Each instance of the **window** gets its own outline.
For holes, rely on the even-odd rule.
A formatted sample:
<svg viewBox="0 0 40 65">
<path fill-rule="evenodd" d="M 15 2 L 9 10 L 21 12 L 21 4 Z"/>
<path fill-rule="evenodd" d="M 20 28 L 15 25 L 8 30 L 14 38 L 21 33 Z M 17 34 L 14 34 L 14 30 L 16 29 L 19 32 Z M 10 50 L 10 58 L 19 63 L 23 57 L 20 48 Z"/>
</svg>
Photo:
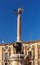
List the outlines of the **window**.
<svg viewBox="0 0 40 65">
<path fill-rule="evenodd" d="M 28 54 L 29 58 L 33 57 L 32 56 L 32 51 L 29 51 Z"/>
<path fill-rule="evenodd" d="M 6 50 L 8 47 L 8 45 L 6 45 L 5 48 Z"/>
<path fill-rule="evenodd" d="M 5 56 L 5 60 L 8 60 L 8 53 L 6 51 Z"/>
</svg>

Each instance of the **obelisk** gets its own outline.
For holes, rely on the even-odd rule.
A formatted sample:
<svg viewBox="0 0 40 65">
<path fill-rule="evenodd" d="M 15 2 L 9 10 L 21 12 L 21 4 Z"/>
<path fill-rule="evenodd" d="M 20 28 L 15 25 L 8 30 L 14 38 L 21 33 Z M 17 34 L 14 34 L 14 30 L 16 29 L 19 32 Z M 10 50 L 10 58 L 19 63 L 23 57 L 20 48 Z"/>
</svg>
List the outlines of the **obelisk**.
<svg viewBox="0 0 40 65">
<path fill-rule="evenodd" d="M 18 13 L 17 20 L 17 42 L 20 42 L 21 40 L 21 15 L 22 9 L 20 8 L 18 8 L 18 12 L 16 13 Z"/>
<path fill-rule="evenodd" d="M 22 65 L 23 64 L 24 65 L 23 61 L 24 59 L 24 54 L 20 51 L 22 51 L 21 46 L 22 45 L 21 42 L 21 15 L 20 17 L 22 10 L 21 8 L 18 8 L 17 15 L 18 13 L 17 20 L 17 38 L 16 47 L 14 44 L 14 48 L 17 50 L 15 54 L 11 55 L 10 58 L 11 62 L 10 60 L 11 65 Z"/>
</svg>

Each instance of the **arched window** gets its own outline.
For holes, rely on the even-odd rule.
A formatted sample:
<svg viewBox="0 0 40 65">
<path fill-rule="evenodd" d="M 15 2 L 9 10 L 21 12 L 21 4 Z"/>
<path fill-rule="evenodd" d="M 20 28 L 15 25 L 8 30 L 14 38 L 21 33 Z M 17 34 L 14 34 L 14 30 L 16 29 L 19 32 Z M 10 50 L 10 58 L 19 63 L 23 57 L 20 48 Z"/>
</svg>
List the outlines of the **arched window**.
<svg viewBox="0 0 40 65">
<path fill-rule="evenodd" d="M 32 57 L 32 51 L 28 51 L 28 56 L 30 60 Z"/>
<path fill-rule="evenodd" d="M 5 48 L 6 50 L 8 47 L 8 45 L 6 45 Z"/>
<path fill-rule="evenodd" d="M 6 51 L 5 56 L 5 60 L 8 60 L 8 53 Z"/>
</svg>

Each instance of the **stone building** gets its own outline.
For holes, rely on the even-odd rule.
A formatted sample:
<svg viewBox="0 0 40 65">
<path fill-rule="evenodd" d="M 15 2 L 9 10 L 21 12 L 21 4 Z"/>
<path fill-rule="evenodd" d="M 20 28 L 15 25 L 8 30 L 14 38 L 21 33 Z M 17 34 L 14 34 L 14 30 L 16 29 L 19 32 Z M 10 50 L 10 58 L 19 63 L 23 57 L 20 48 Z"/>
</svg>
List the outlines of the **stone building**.
<svg viewBox="0 0 40 65">
<path fill-rule="evenodd" d="M 24 59 L 25 65 L 40 65 L 40 41 L 24 42 L 22 44 L 23 44 L 23 52 L 25 54 L 25 59 Z M 0 44 L 0 65 L 10 65 L 10 57 L 12 54 L 16 54 L 16 50 L 13 45 L 14 45 L 14 43 L 9 43 L 9 44 Z M 27 61 L 28 58 L 30 59 Z M 29 57 L 27 58 L 27 57 Z"/>
<path fill-rule="evenodd" d="M 17 17 L 17 41 L 13 43 L 13 42 L 12 43 L 7 43 L 6 45 L 4 42 L 3 44 L 0 43 L 0 65 L 40 65 L 40 41 L 38 40 L 39 41 L 21 42 L 21 16 L 20 15 L 23 10 L 24 9 L 18 8 L 17 14 L 18 14 L 18 17 Z M 13 57 L 13 60 L 10 59 L 11 56 Z M 18 64 L 19 61 L 21 62 L 21 64 Z M 22 56 L 24 54 L 25 55 L 24 58 L 23 58 L 23 56 Z M 16 58 L 17 62 L 15 61 L 15 58 Z M 21 59 L 23 59 L 23 64 Z M 17 60 L 19 56 L 19 60 Z M 14 62 L 14 63 L 11 63 L 11 62 Z M 14 56 L 16 56 L 14 57 Z M 15 63 L 17 63 L 15 64 Z M 14 54 L 14 55 L 13 54 Z M 15 54 L 16 54 L 16 55 Z M 15 62 L 14 61 L 15 61 Z"/>
</svg>

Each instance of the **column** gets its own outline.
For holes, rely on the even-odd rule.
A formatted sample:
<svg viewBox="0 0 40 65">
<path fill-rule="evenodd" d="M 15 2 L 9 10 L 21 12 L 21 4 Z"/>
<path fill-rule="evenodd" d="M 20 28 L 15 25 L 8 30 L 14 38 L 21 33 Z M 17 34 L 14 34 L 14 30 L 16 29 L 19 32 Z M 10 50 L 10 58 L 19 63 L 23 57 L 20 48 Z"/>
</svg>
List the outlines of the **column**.
<svg viewBox="0 0 40 65">
<path fill-rule="evenodd" d="M 38 50 L 37 43 L 35 43 L 35 65 L 38 65 Z"/>
</svg>

